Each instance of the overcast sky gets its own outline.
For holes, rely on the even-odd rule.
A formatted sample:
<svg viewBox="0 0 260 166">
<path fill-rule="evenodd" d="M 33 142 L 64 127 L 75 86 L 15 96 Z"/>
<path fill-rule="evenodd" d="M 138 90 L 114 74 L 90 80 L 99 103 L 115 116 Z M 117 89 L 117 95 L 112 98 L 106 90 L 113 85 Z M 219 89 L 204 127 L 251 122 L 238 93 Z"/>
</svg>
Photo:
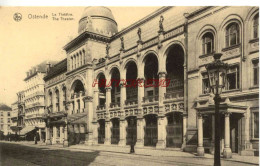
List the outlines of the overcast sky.
<svg viewBox="0 0 260 166">
<path fill-rule="evenodd" d="M 66 57 L 66 55 L 62 48 L 72 37 L 76 37 L 77 35 L 78 22 L 82 14 L 84 7 L 40 7 L 0 7 L 0 16 L 1 20 L 0 27 L 0 97 L 0 103 L 5 103 L 9 106 L 17 100 L 16 92 L 24 89 L 25 85 L 23 80 L 26 75 L 26 71 L 45 60 L 61 60 Z M 118 24 L 118 29 L 120 30 L 137 21 L 159 8 L 160 7 L 109 7 L 111 10 Z M 60 13 L 72 13 L 74 20 L 70 21 L 55 21 L 51 18 L 52 14 L 57 14 Z M 37 15 L 48 15 L 49 19 L 28 19 L 28 14 Z M 17 12 L 22 14 L 22 20 L 19 22 L 14 21 L 13 16 Z"/>
</svg>

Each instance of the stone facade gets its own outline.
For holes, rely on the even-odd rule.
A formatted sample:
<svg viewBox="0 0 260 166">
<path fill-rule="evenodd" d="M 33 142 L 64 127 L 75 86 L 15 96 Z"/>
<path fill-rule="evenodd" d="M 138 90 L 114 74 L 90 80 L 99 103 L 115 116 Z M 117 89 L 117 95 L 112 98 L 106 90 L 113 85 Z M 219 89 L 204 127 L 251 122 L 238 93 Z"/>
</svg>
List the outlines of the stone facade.
<svg viewBox="0 0 260 166">
<path fill-rule="evenodd" d="M 45 78 L 45 103 L 50 112 L 47 115 L 46 139 L 50 140 L 51 131 L 58 126 L 63 128 L 64 145 L 73 139 L 71 143 L 102 144 L 106 145 L 115 144 L 123 146 L 135 143 L 136 147 L 151 146 L 161 149 L 170 147 L 177 148 L 187 151 L 198 151 L 198 155 L 203 155 L 205 151 L 213 152 L 214 142 L 214 103 L 208 87 L 205 65 L 213 61 L 213 52 L 223 53 L 222 60 L 230 65 L 226 88 L 222 95 L 221 109 L 222 139 L 222 150 L 225 157 L 231 157 L 231 151 L 245 155 L 252 155 L 258 151 L 258 96 L 259 92 L 258 85 L 258 40 L 258 23 L 258 8 L 254 7 L 163 7 L 118 33 L 114 25 L 115 20 L 107 8 L 101 7 L 88 7 L 84 12 L 81 20 L 89 20 L 83 23 L 81 21 L 79 35 L 63 47 L 67 53 L 67 58 L 61 62 L 66 61 L 66 69 L 62 70 L 58 66 L 52 68 Z M 55 109 L 52 96 L 58 89 L 60 93 L 62 87 L 66 87 L 63 106 L 59 101 L 60 109 Z M 90 21 L 98 15 L 105 20 L 106 25 L 98 27 Z M 146 85 L 155 85 L 155 82 L 147 83 L 152 79 L 161 81 L 170 80 L 169 86 L 163 86 L 155 87 Z M 139 86 L 134 87 L 124 86 L 131 84 L 131 79 L 140 81 Z M 109 80 L 120 80 L 119 85 L 114 84 L 108 85 Z M 106 86 L 99 86 L 103 84 L 106 79 Z"/>
</svg>

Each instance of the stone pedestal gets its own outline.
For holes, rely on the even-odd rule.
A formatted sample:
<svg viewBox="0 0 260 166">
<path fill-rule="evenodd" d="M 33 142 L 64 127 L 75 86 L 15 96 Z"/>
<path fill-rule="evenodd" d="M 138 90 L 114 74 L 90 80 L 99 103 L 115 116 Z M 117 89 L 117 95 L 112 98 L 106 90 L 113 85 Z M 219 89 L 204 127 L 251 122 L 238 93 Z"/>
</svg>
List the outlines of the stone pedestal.
<svg viewBox="0 0 260 166">
<path fill-rule="evenodd" d="M 85 144 L 89 146 L 92 145 L 93 145 L 93 133 L 92 132 L 88 132 L 85 136 Z"/>
</svg>

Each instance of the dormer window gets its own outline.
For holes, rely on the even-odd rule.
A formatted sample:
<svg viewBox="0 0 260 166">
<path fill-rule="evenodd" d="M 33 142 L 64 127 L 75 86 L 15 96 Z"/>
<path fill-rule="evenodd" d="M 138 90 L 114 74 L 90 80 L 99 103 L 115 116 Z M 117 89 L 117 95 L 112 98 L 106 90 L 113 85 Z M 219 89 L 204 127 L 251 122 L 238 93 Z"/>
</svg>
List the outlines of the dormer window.
<svg viewBox="0 0 260 166">
<path fill-rule="evenodd" d="M 233 23 L 229 25 L 228 25 L 226 29 L 226 47 L 228 47 L 236 45 L 240 43 L 239 26 L 237 23 Z"/>
<path fill-rule="evenodd" d="M 202 38 L 202 51 L 203 55 L 212 53 L 214 50 L 214 37 L 212 33 L 208 32 L 204 34 Z"/>
</svg>

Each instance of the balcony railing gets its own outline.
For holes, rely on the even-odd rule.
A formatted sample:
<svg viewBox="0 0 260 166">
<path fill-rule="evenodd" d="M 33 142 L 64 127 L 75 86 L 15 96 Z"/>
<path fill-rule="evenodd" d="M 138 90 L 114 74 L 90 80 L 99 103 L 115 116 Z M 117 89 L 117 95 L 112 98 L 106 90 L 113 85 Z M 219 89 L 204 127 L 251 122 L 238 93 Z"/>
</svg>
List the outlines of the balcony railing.
<svg viewBox="0 0 260 166">
<path fill-rule="evenodd" d="M 110 103 L 110 108 L 119 107 L 120 107 L 120 102 L 112 102 L 114 103 Z"/>
<path fill-rule="evenodd" d="M 106 109 L 105 105 L 99 105 L 98 107 L 97 105 L 97 110 L 105 110 Z"/>
<path fill-rule="evenodd" d="M 170 99 L 179 98 L 184 96 L 184 91 L 182 90 L 177 90 L 179 91 L 166 92 L 164 96 L 165 96 L 165 99 Z"/>
<path fill-rule="evenodd" d="M 144 103 L 155 102 L 159 101 L 159 96 L 157 95 L 153 96 L 149 96 L 143 97 L 143 101 Z"/>
<path fill-rule="evenodd" d="M 132 98 L 125 100 L 125 105 L 134 105 L 138 103 L 138 100 L 135 98 L 130 99 Z"/>
</svg>

